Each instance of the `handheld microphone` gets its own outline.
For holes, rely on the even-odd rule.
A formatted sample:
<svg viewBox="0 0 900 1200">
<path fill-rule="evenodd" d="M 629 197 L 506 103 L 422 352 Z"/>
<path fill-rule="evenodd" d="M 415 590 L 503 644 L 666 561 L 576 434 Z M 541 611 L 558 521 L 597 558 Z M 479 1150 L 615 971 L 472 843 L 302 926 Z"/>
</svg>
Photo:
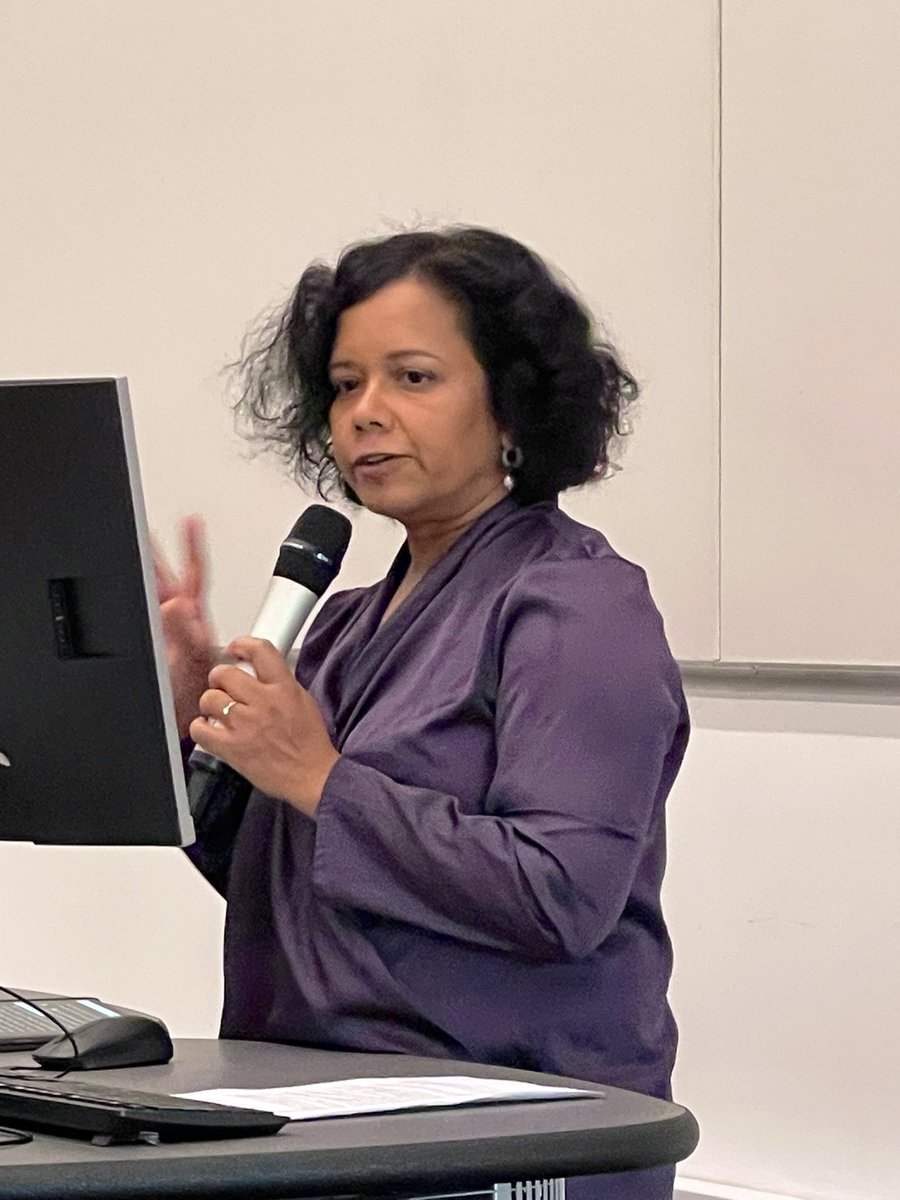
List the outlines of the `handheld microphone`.
<svg viewBox="0 0 900 1200">
<path fill-rule="evenodd" d="M 349 541 L 352 527 L 348 519 L 336 511 L 321 505 L 311 505 L 301 515 L 281 545 L 273 576 L 250 636 L 270 640 L 283 655 L 287 654 L 316 603 L 337 575 Z M 187 789 L 191 812 L 196 826 L 204 824 L 204 840 L 212 836 L 223 850 L 240 823 L 252 786 L 246 779 L 214 755 L 195 747 L 188 760 L 192 770 Z M 241 661 L 236 665 L 253 675 L 253 667 Z"/>
</svg>

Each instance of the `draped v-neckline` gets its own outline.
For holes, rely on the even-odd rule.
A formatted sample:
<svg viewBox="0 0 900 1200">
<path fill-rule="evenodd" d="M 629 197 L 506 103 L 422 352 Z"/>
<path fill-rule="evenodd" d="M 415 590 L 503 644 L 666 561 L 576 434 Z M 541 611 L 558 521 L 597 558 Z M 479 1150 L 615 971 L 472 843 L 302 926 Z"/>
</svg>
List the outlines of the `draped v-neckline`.
<svg viewBox="0 0 900 1200">
<path fill-rule="evenodd" d="M 483 514 L 466 529 L 441 558 L 431 566 L 406 598 L 386 620 L 381 619 L 406 574 L 411 560 L 407 541 L 401 546 L 384 579 L 373 588 L 368 602 L 361 607 L 357 617 L 345 630 L 340 640 L 352 641 L 342 681 L 342 696 L 335 716 L 335 732 L 340 744 L 360 718 L 373 691 L 380 687 L 384 672 L 390 670 L 391 662 L 405 636 L 472 554 L 478 551 L 494 529 L 522 510 L 510 497 L 505 497 Z"/>
</svg>

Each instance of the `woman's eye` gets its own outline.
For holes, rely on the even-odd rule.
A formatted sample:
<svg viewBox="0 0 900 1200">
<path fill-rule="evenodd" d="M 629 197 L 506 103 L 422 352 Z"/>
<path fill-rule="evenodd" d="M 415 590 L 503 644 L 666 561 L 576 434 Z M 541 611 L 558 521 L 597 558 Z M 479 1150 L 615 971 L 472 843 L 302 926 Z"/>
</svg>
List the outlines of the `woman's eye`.
<svg viewBox="0 0 900 1200">
<path fill-rule="evenodd" d="M 332 386 L 335 396 L 346 394 L 351 391 L 356 384 L 356 381 L 351 379 L 332 380 Z"/>
<path fill-rule="evenodd" d="M 403 372 L 404 379 L 412 385 L 417 386 L 429 381 L 433 377 L 422 370 L 408 369 Z"/>
</svg>

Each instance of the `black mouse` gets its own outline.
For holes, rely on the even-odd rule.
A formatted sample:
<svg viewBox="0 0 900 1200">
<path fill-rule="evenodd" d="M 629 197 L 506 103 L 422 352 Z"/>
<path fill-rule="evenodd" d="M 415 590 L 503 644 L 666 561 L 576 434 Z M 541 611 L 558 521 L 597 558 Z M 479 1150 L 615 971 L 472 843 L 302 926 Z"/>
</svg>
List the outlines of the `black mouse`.
<svg viewBox="0 0 900 1200">
<path fill-rule="evenodd" d="M 173 1045 L 167 1029 L 161 1021 L 148 1015 L 123 1015 L 103 1017 L 85 1024 L 72 1031 L 71 1037 L 61 1034 L 34 1051 L 33 1057 L 44 1068 L 75 1070 L 83 1070 L 150 1065 L 169 1062 L 173 1054 Z"/>
</svg>

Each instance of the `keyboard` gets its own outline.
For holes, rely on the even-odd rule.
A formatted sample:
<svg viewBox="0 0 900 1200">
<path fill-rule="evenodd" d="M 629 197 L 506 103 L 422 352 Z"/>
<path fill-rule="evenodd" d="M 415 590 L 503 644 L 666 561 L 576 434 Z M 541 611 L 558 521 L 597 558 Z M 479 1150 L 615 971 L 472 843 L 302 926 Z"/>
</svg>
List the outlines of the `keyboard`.
<svg viewBox="0 0 900 1200">
<path fill-rule="evenodd" d="M 35 997 L 32 1002 L 28 999 L 8 999 L 0 993 L 0 1051 L 34 1049 L 60 1034 L 60 1023 L 70 1032 L 100 1017 L 131 1013 L 91 998 L 59 997 Z M 56 1017 L 57 1025 L 50 1017 Z"/>
<path fill-rule="evenodd" d="M 286 1118 L 267 1112 L 216 1104 L 210 1102 L 78 1080 L 12 1076 L 0 1074 L 0 1124 L 59 1135 L 91 1138 L 99 1144 L 196 1140 L 274 1134 L 287 1123 Z"/>
</svg>

